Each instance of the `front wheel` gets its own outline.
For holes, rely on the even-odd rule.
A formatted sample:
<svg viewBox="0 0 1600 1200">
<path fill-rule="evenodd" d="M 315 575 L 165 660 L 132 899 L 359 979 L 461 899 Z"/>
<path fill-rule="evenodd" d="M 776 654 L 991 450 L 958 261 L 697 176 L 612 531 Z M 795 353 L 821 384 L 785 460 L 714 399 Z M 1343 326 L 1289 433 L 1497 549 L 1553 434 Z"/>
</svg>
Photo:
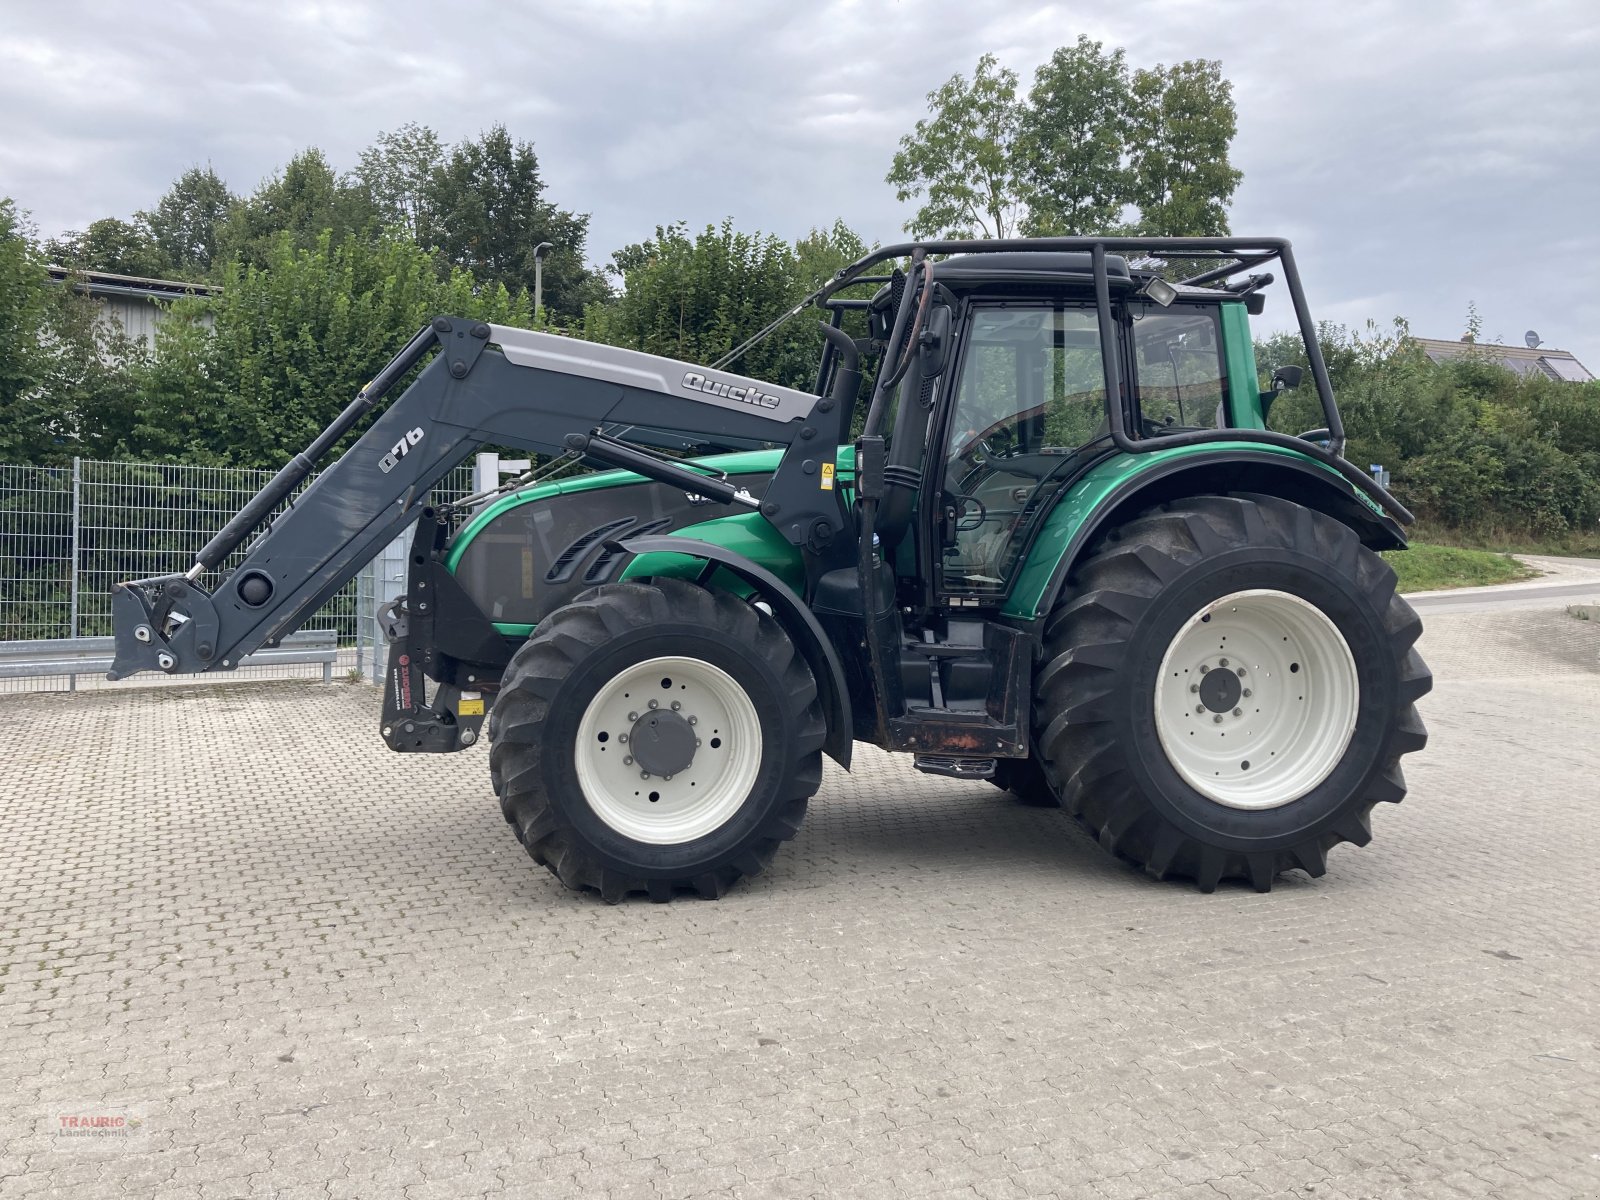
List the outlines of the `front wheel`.
<svg viewBox="0 0 1600 1200">
<path fill-rule="evenodd" d="M 1411 607 L 1395 593 L 1394 571 L 1340 522 L 1289 501 L 1265 496 L 1214 496 L 1185 499 L 1139 517 L 1110 534 L 1075 573 L 1075 586 L 1047 621 L 1045 658 L 1036 678 L 1035 733 L 1041 768 L 1066 807 L 1085 821 L 1107 847 L 1158 878 L 1183 875 L 1209 892 L 1224 878 L 1241 877 L 1266 892 L 1279 872 L 1297 867 L 1321 876 L 1328 849 L 1341 842 L 1368 843 L 1373 804 L 1405 796 L 1400 756 L 1422 748 L 1427 738 L 1414 704 L 1431 686 L 1431 675 L 1413 648 L 1422 626 Z"/>
<path fill-rule="evenodd" d="M 505 815 L 531 856 L 572 889 L 593 889 L 612 903 L 635 891 L 663 902 L 682 890 L 718 898 L 737 878 L 764 870 L 782 841 L 793 836 L 819 783 L 825 727 L 812 674 L 777 620 L 738 597 L 670 579 L 598 587 L 548 616 L 511 662 L 490 718 L 491 774 Z"/>
</svg>

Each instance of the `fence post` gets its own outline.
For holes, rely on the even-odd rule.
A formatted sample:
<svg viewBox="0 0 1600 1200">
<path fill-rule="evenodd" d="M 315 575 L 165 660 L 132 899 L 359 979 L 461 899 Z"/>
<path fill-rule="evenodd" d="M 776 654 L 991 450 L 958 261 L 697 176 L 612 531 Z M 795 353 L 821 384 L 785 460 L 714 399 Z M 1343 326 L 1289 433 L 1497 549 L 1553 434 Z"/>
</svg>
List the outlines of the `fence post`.
<svg viewBox="0 0 1600 1200">
<path fill-rule="evenodd" d="M 473 493 L 486 492 L 498 487 L 500 482 L 501 463 L 497 452 L 478 452 L 475 457 L 473 471 Z"/>
<path fill-rule="evenodd" d="M 80 632 L 79 591 L 81 488 L 81 458 L 75 455 L 72 460 L 71 489 L 70 560 L 69 589 L 69 637 L 77 638 Z M 69 691 L 76 692 L 76 674 L 69 676 Z"/>
</svg>

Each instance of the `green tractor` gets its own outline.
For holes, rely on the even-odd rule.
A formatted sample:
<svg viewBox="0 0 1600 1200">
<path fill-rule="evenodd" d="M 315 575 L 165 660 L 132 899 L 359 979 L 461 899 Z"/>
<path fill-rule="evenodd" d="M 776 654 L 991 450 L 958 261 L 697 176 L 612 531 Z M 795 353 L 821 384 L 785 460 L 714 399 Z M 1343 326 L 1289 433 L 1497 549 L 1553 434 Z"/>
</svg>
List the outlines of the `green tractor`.
<svg viewBox="0 0 1600 1200">
<path fill-rule="evenodd" d="M 415 522 L 406 595 L 382 616 L 391 641 L 382 734 L 397 752 L 451 752 L 476 744 L 486 722 L 492 783 L 520 843 L 566 885 L 617 901 L 630 894 L 719 896 L 741 876 L 759 873 L 799 827 L 828 755 L 848 769 L 855 740 L 910 754 L 918 771 L 995 783 L 1028 804 L 1065 806 L 1109 849 L 1158 878 L 1191 878 L 1204 892 L 1237 878 L 1264 892 L 1288 869 L 1321 876 L 1333 845 L 1368 842 L 1373 805 L 1405 795 L 1400 759 L 1427 741 L 1415 705 L 1432 681 L 1414 646 L 1422 627 L 1377 551 L 1404 547 L 1405 508 L 1342 457 L 1344 434 L 1289 245 L 1281 239 L 1065 238 L 924 242 L 886 247 L 852 264 L 807 301 L 830 315 L 812 392 L 624 349 L 438 317 L 204 549 L 188 572 L 119 584 L 114 594 L 118 656 L 112 675 L 233 669 L 241 655 L 288 635 L 397 533 Z M 1282 271 L 1324 423 L 1295 437 L 1267 429 L 1269 407 L 1302 373 L 1284 366 L 1261 391 L 1249 325 L 1274 279 Z M 430 504 L 427 490 L 481 445 L 516 445 L 553 458 L 542 473 L 586 463 L 608 470 L 513 484 L 445 507 Z M 432 356 L 413 382 L 208 591 L 214 573 L 396 382 Z M 843 331 L 850 312 L 865 316 L 864 339 Z"/>
</svg>

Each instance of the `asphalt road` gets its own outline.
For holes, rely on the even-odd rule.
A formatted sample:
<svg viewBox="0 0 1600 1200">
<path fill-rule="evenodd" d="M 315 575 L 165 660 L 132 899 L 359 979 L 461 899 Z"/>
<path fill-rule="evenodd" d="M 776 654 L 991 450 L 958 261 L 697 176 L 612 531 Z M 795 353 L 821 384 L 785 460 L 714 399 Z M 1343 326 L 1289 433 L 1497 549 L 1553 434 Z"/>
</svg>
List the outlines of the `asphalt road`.
<svg viewBox="0 0 1600 1200">
<path fill-rule="evenodd" d="M 1475 613 L 1495 610 L 1561 608 L 1570 603 L 1600 601 L 1600 559 L 1567 558 L 1539 556 L 1517 556 L 1543 573 L 1539 578 L 1507 585 L 1416 593 L 1407 597 L 1415 608 L 1425 616 L 1448 613 Z"/>
<path fill-rule="evenodd" d="M 399 758 L 379 743 L 377 693 L 360 685 L 278 684 L 0 697 L 0 1197 L 599 1197 L 886 1196 L 1168 1198 L 1582 1197 L 1600 1194 L 1600 626 L 1546 610 L 1431 615 L 1421 646 L 1439 680 L 1423 707 L 1433 740 L 1406 768 L 1412 794 L 1374 814 L 1374 843 L 1335 850 L 1324 878 L 1285 875 L 1271 894 L 1155 883 L 1110 858 L 1061 812 L 1024 808 L 985 784 L 926 777 L 868 749 L 851 776 L 831 768 L 804 827 L 768 872 L 716 902 L 607 905 L 565 892 L 517 848 L 489 792 L 484 754 Z"/>
</svg>

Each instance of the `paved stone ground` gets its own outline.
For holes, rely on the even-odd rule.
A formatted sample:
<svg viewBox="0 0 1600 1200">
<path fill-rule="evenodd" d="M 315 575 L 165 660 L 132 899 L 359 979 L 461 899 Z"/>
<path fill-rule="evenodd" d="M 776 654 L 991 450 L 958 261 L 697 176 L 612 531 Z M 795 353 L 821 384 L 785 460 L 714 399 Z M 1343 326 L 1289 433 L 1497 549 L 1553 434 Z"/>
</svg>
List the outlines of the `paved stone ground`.
<svg viewBox="0 0 1600 1200">
<path fill-rule="evenodd" d="M 517 848 L 490 796 L 482 750 L 439 759 L 391 757 L 378 742 L 374 693 L 337 684 L 7 698 L 0 704 L 0 1196 L 321 1197 L 593 1196 L 1552 1197 L 1600 1196 L 1600 627 L 1546 612 L 1433 617 L 1424 646 L 1442 680 L 1425 708 L 1435 741 L 1410 770 L 1411 798 L 1376 814 L 1373 846 L 1335 852 L 1326 878 L 1286 877 L 1272 895 L 1156 884 L 1109 859 L 1059 813 L 1024 809 L 985 785 L 927 778 L 869 752 L 853 777 L 832 770 L 804 831 L 769 872 L 721 901 L 611 907 L 564 892 Z M 122 1137 L 68 1136 L 64 1117 L 125 1119 Z"/>
</svg>

